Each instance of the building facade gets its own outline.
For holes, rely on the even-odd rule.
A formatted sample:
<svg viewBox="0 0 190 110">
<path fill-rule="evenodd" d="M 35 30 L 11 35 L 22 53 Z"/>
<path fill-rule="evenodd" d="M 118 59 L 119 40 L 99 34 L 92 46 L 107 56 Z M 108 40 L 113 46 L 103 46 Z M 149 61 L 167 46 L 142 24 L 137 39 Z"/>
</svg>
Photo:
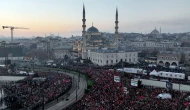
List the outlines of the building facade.
<svg viewBox="0 0 190 110">
<path fill-rule="evenodd" d="M 55 48 L 54 51 L 54 55 L 55 59 L 64 59 L 66 55 L 68 58 L 72 58 L 72 47 L 61 47 L 59 48 Z"/>
<path fill-rule="evenodd" d="M 160 53 L 159 55 L 158 53 L 157 60 L 157 64 L 163 66 L 169 67 L 170 66 L 179 66 L 180 58 L 181 60 L 181 55 L 177 53 Z"/>
<path fill-rule="evenodd" d="M 138 52 L 132 51 L 120 51 L 113 49 L 97 49 L 95 50 L 89 50 L 88 53 L 88 59 L 92 61 L 91 62 L 97 65 L 102 66 L 110 65 L 114 65 L 120 62 L 120 61 L 130 63 L 136 64 L 138 61 Z"/>
<path fill-rule="evenodd" d="M 82 55 L 82 40 L 75 40 L 73 44 L 73 54 L 74 58 L 81 57 Z"/>
</svg>

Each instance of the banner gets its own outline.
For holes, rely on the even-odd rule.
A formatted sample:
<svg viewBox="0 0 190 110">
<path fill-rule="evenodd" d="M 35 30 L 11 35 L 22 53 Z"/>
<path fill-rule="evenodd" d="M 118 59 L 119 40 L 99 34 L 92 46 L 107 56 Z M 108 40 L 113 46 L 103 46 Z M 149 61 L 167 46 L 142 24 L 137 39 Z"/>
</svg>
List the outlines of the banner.
<svg viewBox="0 0 190 110">
<path fill-rule="evenodd" d="M 136 86 L 137 88 L 138 84 L 138 80 L 136 79 L 131 79 L 131 86 Z"/>
<path fill-rule="evenodd" d="M 188 80 L 190 80 L 190 76 L 188 76 Z"/>
<path fill-rule="evenodd" d="M 114 76 L 114 82 L 120 82 L 120 77 L 118 76 Z"/>
<path fill-rule="evenodd" d="M 172 90 L 173 84 L 170 82 L 166 82 L 166 88 L 170 90 Z"/>
</svg>

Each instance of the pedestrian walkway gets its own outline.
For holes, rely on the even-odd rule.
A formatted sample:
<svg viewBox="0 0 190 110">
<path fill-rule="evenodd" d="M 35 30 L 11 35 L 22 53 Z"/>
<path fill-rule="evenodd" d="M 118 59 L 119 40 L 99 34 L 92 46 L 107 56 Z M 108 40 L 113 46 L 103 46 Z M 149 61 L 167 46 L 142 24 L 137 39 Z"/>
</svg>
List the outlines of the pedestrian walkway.
<svg viewBox="0 0 190 110">
<path fill-rule="evenodd" d="M 45 110 L 61 110 L 67 107 L 72 104 L 76 101 L 76 96 L 77 96 L 77 100 L 80 100 L 82 97 L 86 88 L 87 84 L 86 80 L 84 79 L 86 78 L 80 77 L 79 88 L 78 85 L 78 75 L 75 75 L 73 76 L 73 74 L 69 73 L 65 73 L 71 76 L 71 75 L 75 78 L 72 80 L 74 80 L 73 83 L 76 83 L 74 87 L 73 87 L 70 89 L 74 88 L 73 92 L 72 90 L 71 93 L 67 94 L 66 92 L 65 96 L 64 96 L 60 99 L 58 99 L 58 103 L 57 103 L 52 106 L 48 108 L 44 107 L 47 109 Z M 77 90 L 77 94 L 76 93 Z M 67 99 L 69 100 L 66 100 Z"/>
</svg>

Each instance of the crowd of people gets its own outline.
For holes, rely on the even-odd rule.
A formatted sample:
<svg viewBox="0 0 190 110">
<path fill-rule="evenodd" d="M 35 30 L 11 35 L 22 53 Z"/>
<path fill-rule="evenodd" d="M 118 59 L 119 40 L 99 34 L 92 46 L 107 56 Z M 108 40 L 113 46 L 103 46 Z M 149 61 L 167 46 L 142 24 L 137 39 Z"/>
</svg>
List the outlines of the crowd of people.
<svg viewBox="0 0 190 110">
<path fill-rule="evenodd" d="M 64 74 L 58 73 L 42 72 L 38 72 L 40 73 L 35 73 L 37 74 L 27 76 L 24 80 L 17 81 L 15 84 L 7 85 L 3 86 L 6 95 L 5 100 L 6 104 L 8 107 L 16 109 L 16 108 L 20 109 L 21 108 L 30 108 L 28 109 L 36 108 L 40 106 L 44 103 L 47 103 L 57 98 L 61 95 L 68 91 L 69 89 L 72 85 L 72 78 L 69 76 Z"/>
<path fill-rule="evenodd" d="M 119 82 L 114 82 L 114 77 L 115 75 L 119 76 L 124 73 L 120 73 L 112 69 L 104 68 L 95 68 L 88 66 L 82 66 L 79 65 L 75 66 L 68 66 L 64 68 L 74 71 L 77 71 L 88 76 L 93 81 L 93 85 L 91 89 L 83 95 L 83 97 L 68 109 L 75 110 L 75 109 L 82 110 L 152 110 L 150 109 L 159 110 L 184 110 L 189 104 L 185 98 L 188 93 L 186 92 L 172 90 L 168 90 L 163 88 L 158 88 L 150 86 L 146 86 L 138 87 L 131 86 L 131 78 L 135 77 L 135 75 L 126 73 L 122 76 L 122 80 Z M 40 73 L 28 76 L 28 77 L 21 81 L 17 82 L 13 85 L 4 86 L 5 92 L 9 97 L 7 97 L 6 102 L 10 105 L 12 101 L 16 102 L 11 106 L 16 106 L 20 105 L 23 108 L 35 108 L 42 105 L 44 101 L 46 103 L 57 98 L 64 93 L 71 87 L 72 83 L 72 78 L 66 75 L 58 73 L 50 73 Z M 168 93 L 172 95 L 172 99 L 162 99 L 156 97 L 161 93 Z M 187 81 L 179 80 L 171 80 L 171 82 L 181 83 L 185 83 Z M 149 78 L 148 76 L 139 75 L 140 77 Z M 123 91 L 125 86 L 127 88 L 127 92 Z M 36 80 L 33 78 L 40 78 Z M 45 79 L 43 82 L 43 77 Z M 10 96 L 15 96 L 13 97 Z"/>
<path fill-rule="evenodd" d="M 130 80 L 131 76 L 130 74 L 124 75 L 122 78 L 122 82 L 114 82 L 113 77 L 114 79 L 114 75 L 118 75 L 121 73 L 118 73 L 112 70 L 104 69 L 95 69 L 88 66 L 77 66 L 73 67 L 69 66 L 67 68 L 71 70 L 78 71 L 89 76 L 94 82 L 93 86 L 92 87 L 88 93 L 85 93 L 81 100 L 76 103 L 76 105 L 68 109 L 75 110 L 73 109 L 84 110 L 152 110 L 150 109 L 159 110 L 181 110 L 185 109 L 188 105 L 188 103 L 184 100 L 184 96 L 188 93 L 180 91 L 169 90 L 162 88 L 158 88 L 150 86 L 144 86 L 140 88 L 131 86 Z M 172 99 L 161 99 L 156 97 L 161 93 L 168 93 L 172 95 Z M 128 92 L 124 92 L 123 86 L 124 87 L 126 87 Z"/>
<path fill-rule="evenodd" d="M 0 67 L 0 74 L 5 74 L 6 72 L 6 68 L 2 67 Z"/>
</svg>

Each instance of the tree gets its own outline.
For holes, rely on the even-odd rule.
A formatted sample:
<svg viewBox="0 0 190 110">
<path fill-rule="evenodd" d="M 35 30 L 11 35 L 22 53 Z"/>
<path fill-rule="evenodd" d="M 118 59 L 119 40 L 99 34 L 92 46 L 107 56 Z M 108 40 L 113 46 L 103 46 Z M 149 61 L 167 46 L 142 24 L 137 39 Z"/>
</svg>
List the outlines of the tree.
<svg viewBox="0 0 190 110">
<path fill-rule="evenodd" d="M 171 48 L 167 48 L 166 51 L 175 51 Z"/>
<path fill-rule="evenodd" d="M 139 53 L 139 57 L 146 57 L 148 54 L 148 50 L 143 50 Z"/>
<path fill-rule="evenodd" d="M 64 55 L 64 61 L 67 61 L 69 59 L 68 55 Z"/>
<path fill-rule="evenodd" d="M 159 52 L 159 50 L 155 49 L 151 52 L 151 56 L 156 57 L 157 57 L 157 55 Z"/>
<path fill-rule="evenodd" d="M 186 62 L 185 53 L 183 51 L 180 56 L 180 63 L 183 64 Z"/>
<path fill-rule="evenodd" d="M 31 49 L 29 50 L 37 49 L 37 44 L 31 44 L 29 48 Z"/>
<path fill-rule="evenodd" d="M 190 47 L 190 42 L 182 42 L 181 45 L 181 47 Z"/>
<path fill-rule="evenodd" d="M 76 58 L 77 63 L 79 63 L 82 58 L 83 57 L 80 57 Z"/>
<path fill-rule="evenodd" d="M 37 58 L 41 60 L 47 60 L 48 59 L 48 55 L 46 51 L 38 50 L 33 50 L 31 51 L 25 54 L 27 55 L 24 56 L 35 58 Z M 52 60 L 54 57 L 53 52 L 50 52 L 49 58 L 50 57 Z"/>
<path fill-rule="evenodd" d="M 93 64 L 90 59 L 85 59 L 83 63 L 86 64 Z"/>
</svg>

